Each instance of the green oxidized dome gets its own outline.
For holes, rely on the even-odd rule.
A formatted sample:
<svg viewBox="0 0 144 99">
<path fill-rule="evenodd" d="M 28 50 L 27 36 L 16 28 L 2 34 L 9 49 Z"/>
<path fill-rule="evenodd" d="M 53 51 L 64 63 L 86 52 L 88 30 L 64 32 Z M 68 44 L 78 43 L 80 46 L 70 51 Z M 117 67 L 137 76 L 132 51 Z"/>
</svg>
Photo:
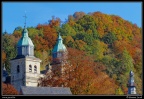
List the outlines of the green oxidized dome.
<svg viewBox="0 0 144 99">
<path fill-rule="evenodd" d="M 22 32 L 22 36 L 20 40 L 18 41 L 17 46 L 28 46 L 26 45 L 34 46 L 32 41 L 31 40 L 28 36 L 28 32 L 26 28 L 24 28 L 24 30 Z"/>
<path fill-rule="evenodd" d="M 56 44 L 54 47 L 54 50 L 53 48 L 52 53 L 55 53 L 61 51 L 66 51 L 67 50 L 65 46 L 62 41 L 62 38 L 59 33 L 58 38 Z"/>
</svg>

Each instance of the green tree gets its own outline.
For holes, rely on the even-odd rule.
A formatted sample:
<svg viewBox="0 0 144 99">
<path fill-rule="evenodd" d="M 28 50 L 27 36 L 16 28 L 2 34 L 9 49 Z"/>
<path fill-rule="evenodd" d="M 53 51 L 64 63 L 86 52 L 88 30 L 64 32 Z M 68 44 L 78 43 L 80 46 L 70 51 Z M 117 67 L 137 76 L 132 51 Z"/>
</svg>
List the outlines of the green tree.
<svg viewBox="0 0 144 99">
<path fill-rule="evenodd" d="M 96 29 L 96 24 L 92 16 L 88 15 L 86 15 L 84 16 L 76 22 L 76 23 L 81 25 L 84 29 L 86 31 L 89 29 L 93 29 L 91 30 Z"/>
<path fill-rule="evenodd" d="M 75 44 L 74 39 L 70 36 L 64 36 L 63 41 L 63 43 L 67 45 L 67 47 L 75 48 L 76 45 Z"/>
<path fill-rule="evenodd" d="M 107 50 L 107 45 L 104 43 L 98 40 L 94 40 L 92 45 L 94 46 L 91 46 L 92 50 L 92 54 L 95 56 L 95 60 L 102 60 L 102 59 L 104 56 L 104 54 Z"/>
<path fill-rule="evenodd" d="M 122 89 L 120 88 L 122 87 L 120 87 L 116 89 L 116 95 L 124 95 L 124 93 Z"/>
<path fill-rule="evenodd" d="M 129 75 L 130 70 L 134 70 L 133 61 L 132 57 L 131 57 L 126 48 L 125 48 L 122 53 L 120 57 L 120 59 L 118 69 L 119 70 L 117 76 L 119 77 L 117 79 L 119 80 L 117 80 L 122 87 L 123 87 L 123 90 L 124 92 L 126 87 L 127 89 L 127 86 Z"/>
<path fill-rule="evenodd" d="M 121 63 L 121 68 L 124 73 L 128 73 L 132 68 L 133 71 L 134 67 L 133 64 L 133 60 L 129 53 L 125 48 L 122 53 L 121 60 L 120 59 Z"/>
<path fill-rule="evenodd" d="M 16 52 L 17 54 L 16 47 L 16 41 L 14 36 L 10 34 L 4 34 L 2 37 L 2 46 L 3 44 L 2 48 L 5 52 L 6 53 L 6 57 L 5 64 L 6 68 L 8 71 L 9 74 L 10 72 L 10 62 L 9 61 L 14 58 L 16 57 Z"/>
<path fill-rule="evenodd" d="M 117 40 L 117 39 L 114 33 L 110 32 L 106 34 L 105 34 L 102 39 L 106 44 L 110 45 L 110 47 L 111 47 L 114 41 Z"/>
<path fill-rule="evenodd" d="M 65 25 L 62 25 L 61 29 L 58 31 L 60 32 L 62 36 L 75 36 L 76 34 L 75 30 L 68 24 L 63 24 Z"/>
</svg>

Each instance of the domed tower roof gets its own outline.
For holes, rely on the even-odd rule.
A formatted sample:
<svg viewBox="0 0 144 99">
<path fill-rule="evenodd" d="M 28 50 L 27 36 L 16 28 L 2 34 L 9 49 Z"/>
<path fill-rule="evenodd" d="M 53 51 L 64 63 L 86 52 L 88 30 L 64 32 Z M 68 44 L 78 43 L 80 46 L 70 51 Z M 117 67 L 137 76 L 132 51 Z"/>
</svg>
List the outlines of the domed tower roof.
<svg viewBox="0 0 144 99">
<path fill-rule="evenodd" d="M 24 27 L 23 31 L 22 32 L 22 36 L 18 42 L 17 44 L 18 48 L 20 46 L 24 46 L 25 45 L 26 46 L 31 45 L 29 46 L 34 46 L 32 41 L 31 40 L 28 36 L 28 30 Z"/>
<path fill-rule="evenodd" d="M 63 40 L 61 36 L 60 35 L 59 33 L 56 44 L 53 49 L 52 52 L 53 53 L 54 53 L 62 51 L 67 51 L 67 50 L 65 46 L 66 45 L 64 45 L 62 40 Z"/>
<path fill-rule="evenodd" d="M 17 45 L 17 57 L 19 57 L 22 56 L 20 57 L 25 56 L 34 56 L 34 45 L 32 41 L 28 36 L 28 31 L 25 27 L 24 25 L 24 28 L 22 32 L 22 36 L 18 42 Z"/>
</svg>

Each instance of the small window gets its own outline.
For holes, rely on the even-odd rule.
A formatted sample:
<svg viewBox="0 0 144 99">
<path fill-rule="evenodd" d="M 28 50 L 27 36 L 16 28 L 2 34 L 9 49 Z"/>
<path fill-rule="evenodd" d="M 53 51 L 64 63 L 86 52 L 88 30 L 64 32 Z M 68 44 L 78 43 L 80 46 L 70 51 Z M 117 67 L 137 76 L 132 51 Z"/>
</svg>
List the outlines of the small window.
<svg viewBox="0 0 144 99">
<path fill-rule="evenodd" d="M 32 67 L 33 66 L 29 65 L 29 72 L 32 72 Z"/>
<path fill-rule="evenodd" d="M 25 85 L 25 81 L 23 81 L 23 85 Z"/>
<path fill-rule="evenodd" d="M 37 71 L 37 66 L 35 64 L 34 69 L 35 74 Z"/>
<path fill-rule="evenodd" d="M 18 64 L 17 69 L 17 73 L 19 73 L 20 72 L 20 68 Z"/>
</svg>

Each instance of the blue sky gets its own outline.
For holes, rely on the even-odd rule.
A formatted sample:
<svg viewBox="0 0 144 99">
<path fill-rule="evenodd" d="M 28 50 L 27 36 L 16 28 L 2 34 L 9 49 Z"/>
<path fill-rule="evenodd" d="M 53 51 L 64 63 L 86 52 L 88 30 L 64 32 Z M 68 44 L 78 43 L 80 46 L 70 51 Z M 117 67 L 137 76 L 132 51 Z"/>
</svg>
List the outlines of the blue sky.
<svg viewBox="0 0 144 99">
<path fill-rule="evenodd" d="M 9 33 L 13 33 L 14 29 L 19 26 L 24 27 L 24 16 L 26 12 L 27 17 L 26 21 L 27 27 L 31 27 L 31 26 L 35 27 L 36 26 L 40 23 L 41 24 L 48 22 L 48 20 L 52 19 L 52 15 L 53 16 L 60 18 L 63 21 L 65 21 L 65 19 L 68 19 L 68 15 L 72 15 L 76 12 L 80 12 L 81 11 L 86 13 L 86 14 L 90 12 L 95 12 L 99 11 L 103 13 L 112 15 L 117 15 L 128 21 L 134 23 L 132 24 L 137 24 L 137 26 L 142 27 L 142 2 L 113 2 L 90 2 L 74 2 L 70 1 L 72 2 L 2 2 L 2 32 L 6 31 L 5 30 Z"/>
</svg>

